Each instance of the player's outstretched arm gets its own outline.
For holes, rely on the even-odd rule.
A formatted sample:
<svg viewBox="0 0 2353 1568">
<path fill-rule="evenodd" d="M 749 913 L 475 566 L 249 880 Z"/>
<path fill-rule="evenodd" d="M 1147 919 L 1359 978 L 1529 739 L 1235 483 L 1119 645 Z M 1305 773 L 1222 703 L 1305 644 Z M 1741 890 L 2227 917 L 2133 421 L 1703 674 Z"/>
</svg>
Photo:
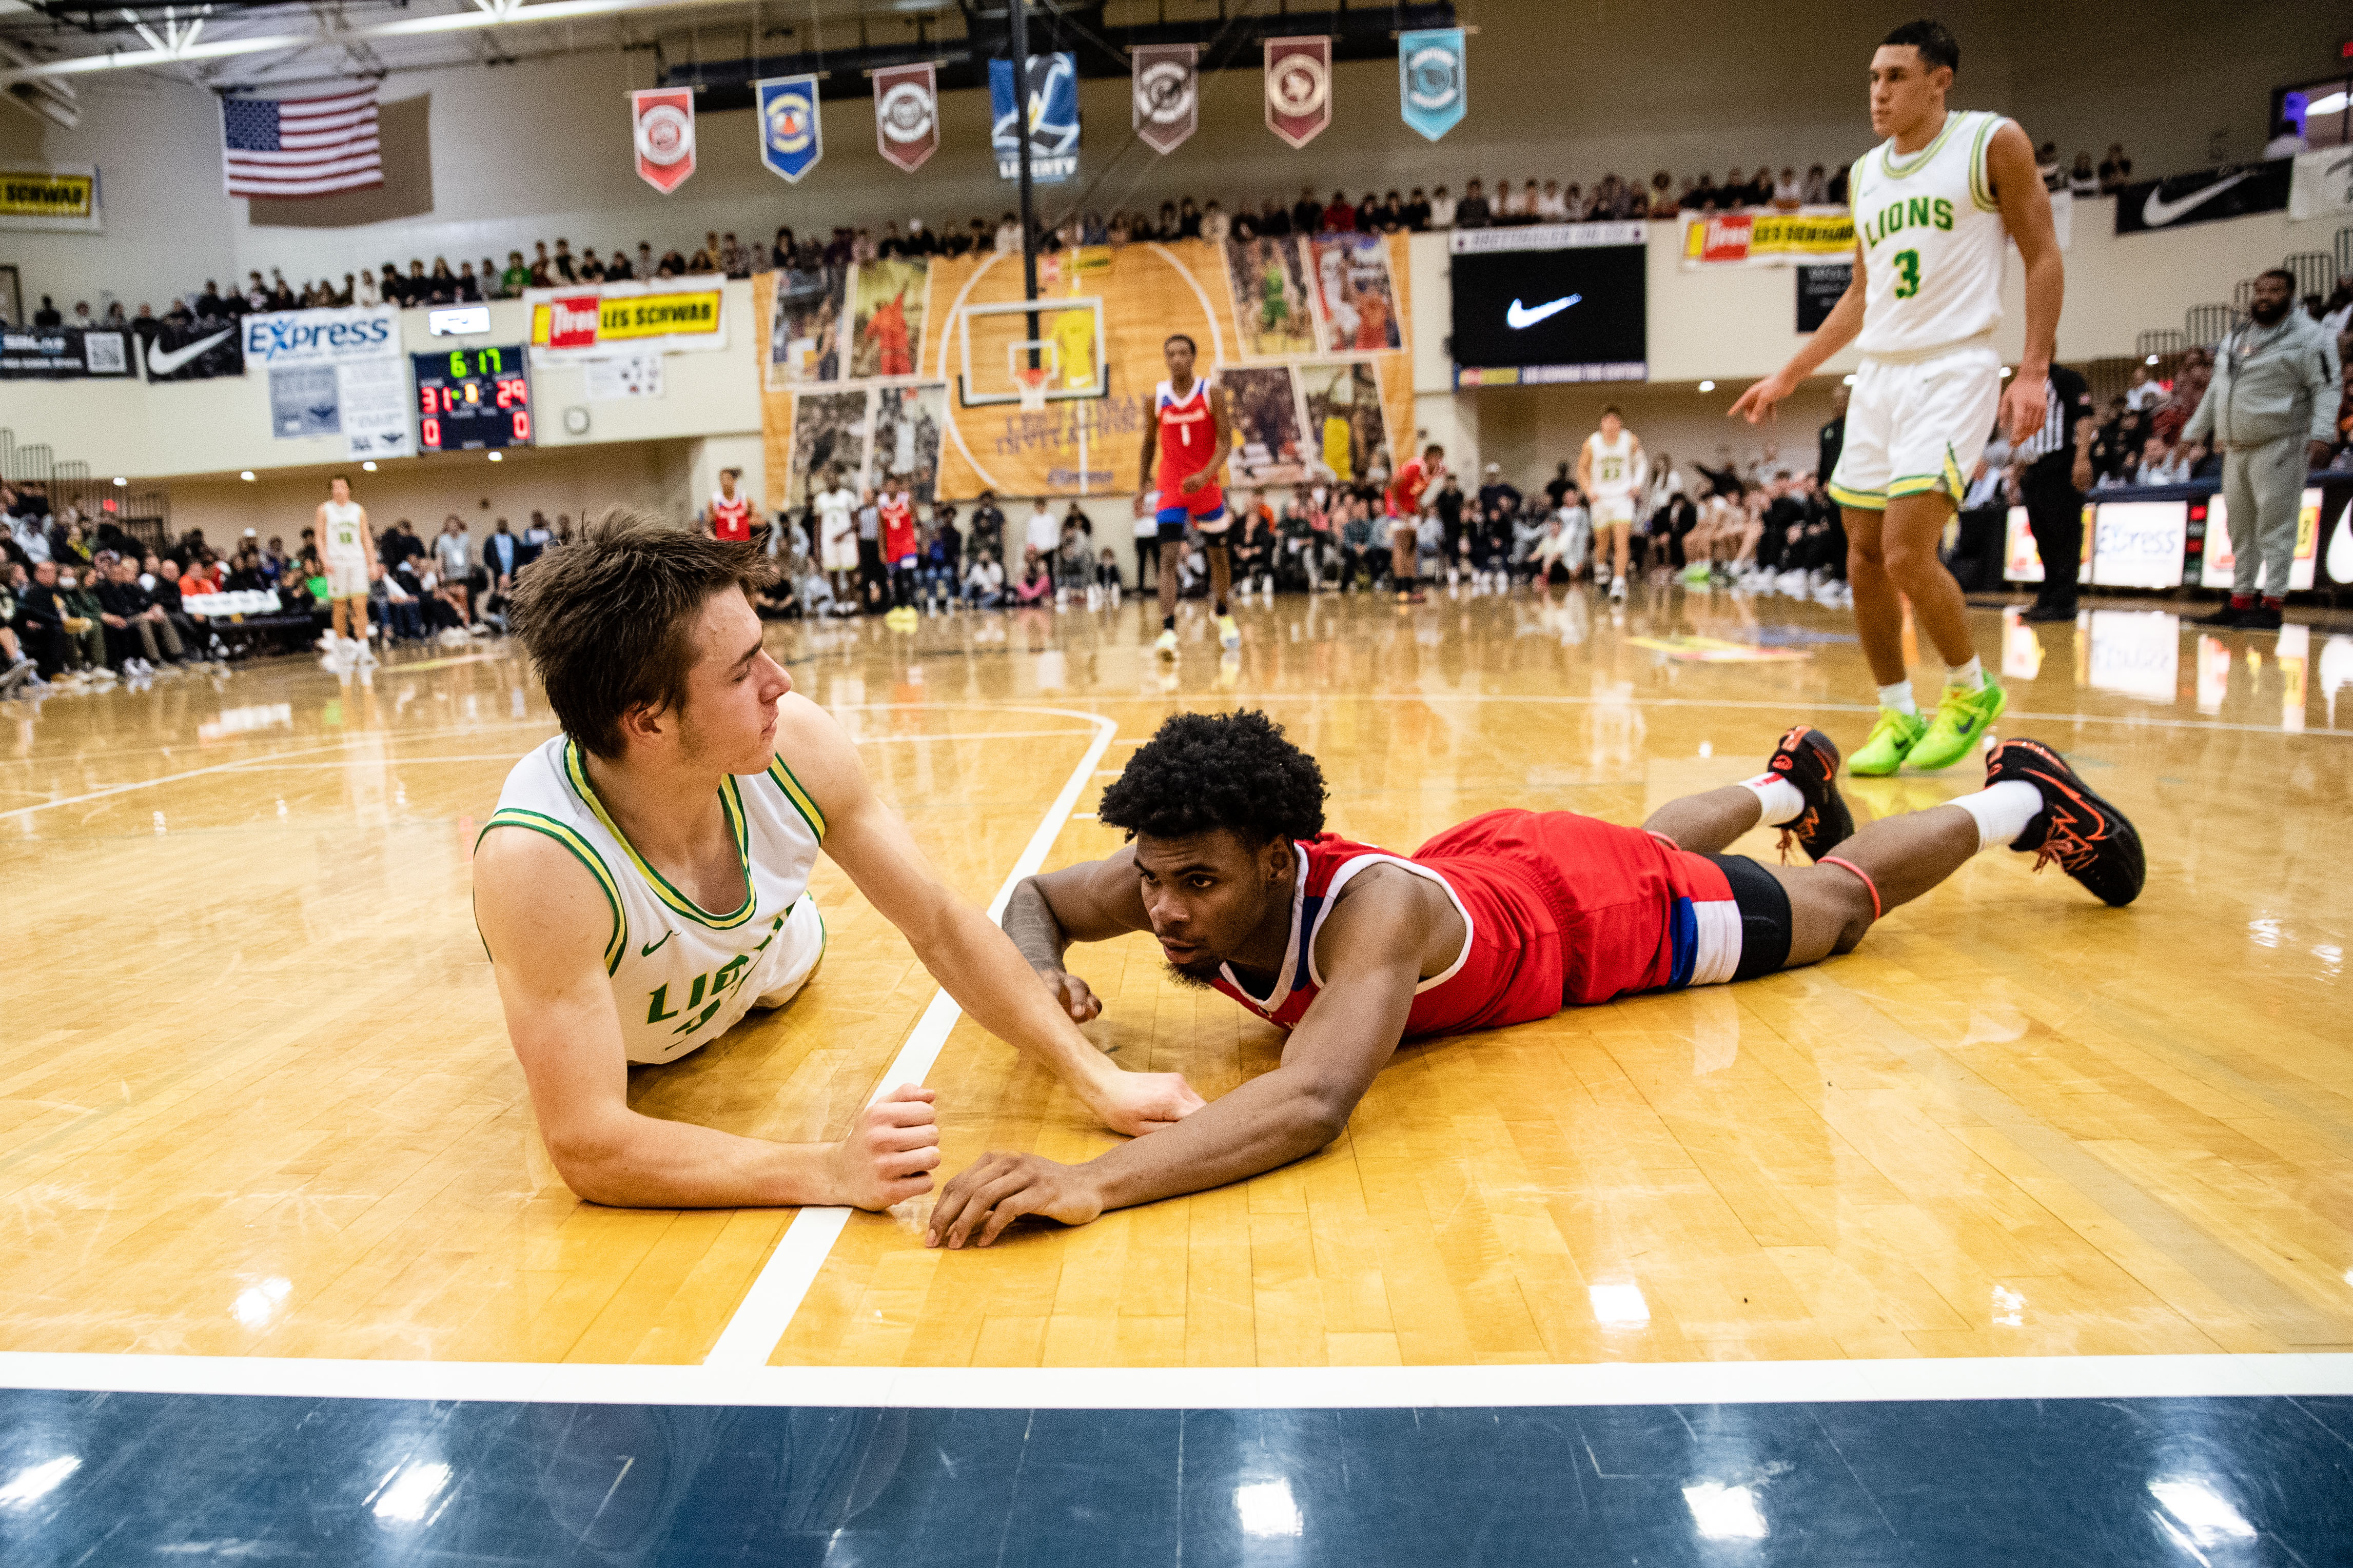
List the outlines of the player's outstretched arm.
<svg viewBox="0 0 2353 1568">
<path fill-rule="evenodd" d="M 897 814 L 874 794 L 850 742 L 829 715 L 804 698 L 790 693 L 780 700 L 776 746 L 822 810 L 828 826 L 823 847 L 875 908 L 904 935 L 927 970 L 981 1026 L 1046 1065 L 1108 1125 L 1122 1132 L 1141 1133 L 1172 1123 L 1203 1104 L 1180 1074 L 1126 1073 L 1106 1059 L 1044 987 L 1007 935 L 981 910 L 954 895 L 929 865 Z"/>
<path fill-rule="evenodd" d="M 1085 981 L 1064 969 L 1064 954 L 1073 942 L 1097 942 L 1151 928 L 1143 904 L 1132 847 L 1124 847 L 1112 857 L 1026 878 L 1014 890 L 1002 920 L 1003 929 L 1056 1000 L 1080 1024 L 1099 1016 L 1103 1006 Z"/>
<path fill-rule="evenodd" d="M 1728 415 L 1744 416 L 1753 425 L 1770 417 L 1776 405 L 1792 395 L 1803 380 L 1859 335 L 1863 324 L 1867 285 L 1865 256 L 1861 242 L 1857 242 L 1850 286 L 1815 332 L 1782 367 L 1746 389 L 1728 411 Z"/>
<path fill-rule="evenodd" d="M 613 916 L 603 891 L 565 847 L 533 831 L 506 829 L 488 834 L 474 861 L 475 917 L 491 958 L 512 1047 L 522 1066 L 541 1134 L 566 1185 L 588 1201 L 623 1207 L 716 1207 L 838 1204 L 877 1210 L 930 1190 L 939 1154 L 931 1091 L 908 1085 L 861 1112 L 850 1134 L 839 1143 L 781 1143 L 641 1115 L 627 1104 L 627 1056 L 603 958 Z"/>
<path fill-rule="evenodd" d="M 1016 1217 L 1033 1214 L 1069 1224 L 1086 1224 L 1104 1212 L 1241 1180 L 1320 1150 L 1339 1136 L 1356 1105 L 1401 1039 L 1434 925 L 1425 900 L 1409 896 L 1368 897 L 1370 886 L 1335 906 L 1317 939 L 1325 984 L 1285 1046 L 1282 1064 L 1155 1136 L 1132 1142 L 1080 1165 L 1064 1165 L 1035 1154 L 988 1153 L 948 1182 L 934 1207 L 925 1240 L 928 1246 L 990 1245 Z"/>
</svg>

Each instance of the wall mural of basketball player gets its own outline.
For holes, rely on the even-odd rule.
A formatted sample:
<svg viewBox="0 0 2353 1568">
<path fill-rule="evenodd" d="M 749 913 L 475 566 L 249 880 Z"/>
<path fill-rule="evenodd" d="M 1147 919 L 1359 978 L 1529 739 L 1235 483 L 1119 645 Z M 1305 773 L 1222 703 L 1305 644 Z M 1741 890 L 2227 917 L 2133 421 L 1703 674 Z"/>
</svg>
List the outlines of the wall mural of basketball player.
<svg viewBox="0 0 2353 1568">
<path fill-rule="evenodd" d="M 1296 244 L 1287 239 L 1229 240 L 1226 248 L 1238 337 L 1245 358 L 1314 353 L 1317 348 L 1307 275 Z"/>
<path fill-rule="evenodd" d="M 928 279 L 928 258 L 894 258 L 860 264 L 856 269 L 850 372 L 851 378 L 913 375 L 921 356 Z"/>
</svg>

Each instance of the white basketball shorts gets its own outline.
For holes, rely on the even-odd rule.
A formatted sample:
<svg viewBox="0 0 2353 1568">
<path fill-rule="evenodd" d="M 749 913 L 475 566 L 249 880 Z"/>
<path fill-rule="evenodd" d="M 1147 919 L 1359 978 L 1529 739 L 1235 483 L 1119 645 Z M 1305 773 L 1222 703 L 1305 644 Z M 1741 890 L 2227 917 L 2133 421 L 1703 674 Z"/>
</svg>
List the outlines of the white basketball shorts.
<svg viewBox="0 0 2353 1568">
<path fill-rule="evenodd" d="M 826 537 L 823 542 L 821 564 L 823 570 L 829 573 L 858 571 L 860 564 L 857 539 L 854 533 Z"/>
<path fill-rule="evenodd" d="M 324 558 L 324 573 L 329 582 L 329 595 L 332 599 L 365 598 L 369 593 L 369 572 L 364 557 L 337 557 L 330 555 Z"/>
<path fill-rule="evenodd" d="M 1630 495 L 1596 496 L 1591 502 L 1590 512 L 1593 524 L 1597 528 L 1612 525 L 1631 525 L 1635 520 L 1634 500 Z"/>
<path fill-rule="evenodd" d="M 1828 492 L 1841 507 L 1883 511 L 1891 500 L 1934 490 L 1947 494 L 1957 507 L 1992 431 L 2001 393 L 2000 357 L 1991 345 L 1978 341 L 1919 360 L 1864 359 L 1857 374 L 1847 414 L 1843 446 Z"/>
</svg>

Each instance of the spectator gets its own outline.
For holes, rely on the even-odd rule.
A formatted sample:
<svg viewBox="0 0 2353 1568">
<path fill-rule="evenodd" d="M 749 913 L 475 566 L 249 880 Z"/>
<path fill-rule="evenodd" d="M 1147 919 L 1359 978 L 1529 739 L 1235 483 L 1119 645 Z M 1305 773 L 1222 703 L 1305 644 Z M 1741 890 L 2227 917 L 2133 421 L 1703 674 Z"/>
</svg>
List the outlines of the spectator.
<svg viewBox="0 0 2353 1568">
<path fill-rule="evenodd" d="M 132 675 L 153 675 L 158 658 L 176 667 L 187 657 L 178 633 L 164 611 L 139 583 L 137 570 L 129 559 L 118 557 L 109 567 L 98 584 L 97 598 L 113 660 Z"/>
<path fill-rule="evenodd" d="M 635 268 L 624 247 L 615 246 L 605 261 L 605 278 L 607 281 L 628 281 L 636 279 Z"/>
<path fill-rule="evenodd" d="M 2087 197 L 2098 193 L 2100 187 L 2098 178 L 2091 154 L 2087 152 L 2078 152 L 2064 187 L 2076 196 Z"/>
<path fill-rule="evenodd" d="M 1291 220 L 1295 232 L 1302 235 L 1314 235 L 1324 231 L 1324 207 L 1316 199 L 1310 185 L 1303 184 L 1299 197 L 1291 209 Z"/>
<path fill-rule="evenodd" d="M 1483 193 L 1480 180 L 1473 178 L 1467 183 L 1464 195 L 1453 210 L 1452 226 L 1466 229 L 1489 227 L 1494 219 L 1490 205 Z M 1434 200 L 1433 208 L 1437 207 L 1438 202 Z"/>
<path fill-rule="evenodd" d="M 45 559 L 32 568 L 30 581 L 16 588 L 15 595 L 16 610 L 10 624 L 35 661 L 38 677 L 46 681 L 59 682 L 67 670 L 69 658 L 67 622 L 70 613 L 60 593 L 57 563 Z"/>
<path fill-rule="evenodd" d="M 1771 192 L 1772 205 L 1783 212 L 1795 212 L 1803 204 L 1805 186 L 1799 180 L 1793 166 L 1784 164 Z"/>
<path fill-rule="evenodd" d="M 1458 206 L 1448 187 L 1441 184 L 1432 190 L 1429 201 L 1428 226 L 1434 230 L 1446 230 L 1458 226 Z"/>
<path fill-rule="evenodd" d="M 2036 150 L 2036 170 L 2047 190 L 2057 191 L 2063 187 L 2063 183 L 2056 141 L 2047 141 Z"/>
<path fill-rule="evenodd" d="M 2151 415 L 2147 429 L 2164 437 L 2168 445 L 2176 442 L 2213 380 L 2214 367 L 2212 353 L 2201 346 L 2187 351 L 2169 395 Z"/>
<path fill-rule="evenodd" d="M 964 575 L 964 599 L 967 605 L 979 609 L 996 609 L 1004 603 L 1005 574 L 1002 568 L 989 550 L 976 550 Z"/>
<path fill-rule="evenodd" d="M 2151 376 L 2148 366 L 2143 363 L 2133 367 L 2128 386 L 2123 396 L 2126 407 L 2135 412 L 2146 412 L 2164 400 L 2167 389 Z"/>
<path fill-rule="evenodd" d="M 63 319 L 49 295 L 42 295 L 39 308 L 34 312 L 31 324 L 36 328 L 46 329 L 60 328 L 63 324 Z"/>
<path fill-rule="evenodd" d="M 2189 476 L 2189 466 L 2178 448 L 2169 447 L 2162 436 L 2152 435 L 2145 441 L 2140 460 L 2134 477 L 2134 483 L 2144 486 L 2173 485 L 2186 483 Z"/>
<path fill-rule="evenodd" d="M 1054 582 L 1044 556 L 1033 546 L 1025 546 L 1023 575 L 1013 590 L 1013 602 L 1018 606 L 1035 606 L 1048 601 L 1053 593 Z"/>
<path fill-rule="evenodd" d="M 1020 226 L 1014 214 L 1007 211 L 994 232 L 993 247 L 999 255 L 1018 255 L 1022 249 L 1022 234 Z"/>
<path fill-rule="evenodd" d="M 2232 600 L 2203 624 L 2251 629 L 2278 629 L 2295 543 L 2300 503 L 2308 468 L 2327 466 L 2336 435 L 2342 375 L 2334 343 L 2313 320 L 2293 308 L 2294 275 L 2276 268 L 2256 277 L 2247 321 L 2226 337 L 2212 384 L 2203 395 L 2184 433 L 2190 440 L 2211 441 L 2225 451 L 2222 482 L 2236 569 Z"/>
<path fill-rule="evenodd" d="M 472 569 L 470 539 L 460 519 L 453 513 L 446 518 L 444 529 L 433 543 L 434 572 L 441 583 L 441 594 L 459 614 L 461 625 L 472 622 L 470 589 L 470 580 Z"/>
<path fill-rule="evenodd" d="M 1025 524 L 1025 566 L 1031 553 L 1042 558 L 1050 558 L 1060 548 L 1062 531 L 1050 512 L 1048 500 L 1042 496 L 1034 500 L 1032 511 Z"/>
<path fill-rule="evenodd" d="M 1231 221 L 1217 201 L 1211 200 L 1205 205 L 1200 221 L 1200 237 L 1206 242 L 1214 246 L 1222 246 L 1230 236 Z"/>
<path fill-rule="evenodd" d="M 1006 520 L 993 491 L 985 489 L 979 497 L 970 521 L 966 545 L 967 552 L 986 551 L 994 559 L 1002 559 L 1004 550 L 1003 531 Z"/>
<path fill-rule="evenodd" d="M 2130 183 L 2133 164 L 2119 143 L 2112 143 L 2096 169 L 2099 186 L 2101 193 L 2112 193 L 2124 184 Z"/>
<path fill-rule="evenodd" d="M 1820 205 L 1829 202 L 1829 178 L 1824 165 L 1817 163 L 1810 166 L 1800 188 L 1800 203 L 1806 205 Z"/>
<path fill-rule="evenodd" d="M 1400 211 L 1400 218 L 1406 229 L 1410 232 L 1425 232 L 1431 226 L 1432 208 L 1430 198 L 1425 194 L 1423 187 L 1418 185 L 1411 188 Z"/>
</svg>

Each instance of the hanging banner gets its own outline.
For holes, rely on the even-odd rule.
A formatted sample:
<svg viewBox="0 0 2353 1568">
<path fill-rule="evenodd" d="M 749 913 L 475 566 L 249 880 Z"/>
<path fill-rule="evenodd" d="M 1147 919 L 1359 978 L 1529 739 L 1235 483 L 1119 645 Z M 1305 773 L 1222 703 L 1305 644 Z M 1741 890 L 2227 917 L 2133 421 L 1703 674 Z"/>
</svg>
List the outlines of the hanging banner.
<svg viewBox="0 0 2353 1568">
<path fill-rule="evenodd" d="M 763 164 L 787 181 L 797 183 L 821 160 L 822 152 L 817 76 L 803 75 L 754 82 Z"/>
<path fill-rule="evenodd" d="M 1198 126 L 1198 84 L 1197 47 L 1192 45 L 1139 47 L 1133 50 L 1132 126 L 1139 139 L 1162 155 L 1172 152 L 1193 135 Z"/>
<path fill-rule="evenodd" d="M 1792 214 L 1746 213 L 1687 216 L 1684 222 L 1682 264 L 1687 270 L 1721 266 L 1788 266 L 1816 262 L 1851 261 L 1856 247 L 1853 216 L 1845 208 L 1819 208 Z"/>
<path fill-rule="evenodd" d="M 663 195 L 671 194 L 695 172 L 695 133 L 693 99 L 691 89 L 636 89 L 630 93 L 636 166 L 638 175 Z"/>
<path fill-rule="evenodd" d="M 95 167 L 82 166 L 77 168 L 43 170 L 0 169 L 0 228 L 100 232 L 103 228 L 99 174 Z"/>
<path fill-rule="evenodd" d="M 1035 183 L 1060 183 L 1076 175 L 1081 127 L 1075 56 L 1069 52 L 1029 56 L 1027 64 L 1027 87 L 1020 108 L 1016 105 L 1010 60 L 989 61 L 993 145 L 1001 178 L 1018 180 L 1019 169 L 1019 135 L 1028 134 L 1031 178 Z"/>
<path fill-rule="evenodd" d="M 1264 42 L 1266 120 L 1269 128 L 1295 149 L 1303 148 L 1329 124 L 1331 117 L 1331 43 L 1327 36 L 1267 38 Z"/>
<path fill-rule="evenodd" d="M 723 289 L 703 279 L 615 283 L 596 288 L 526 289 L 522 297 L 531 309 L 531 352 L 540 363 L 610 357 L 617 352 L 670 353 L 719 350 L 727 346 Z"/>
<path fill-rule="evenodd" d="M 915 172 L 937 150 L 939 143 L 938 108 L 934 65 L 925 64 L 878 70 L 873 74 L 878 148 L 885 160 L 906 172 Z"/>
<path fill-rule="evenodd" d="M 126 377 L 137 374 L 129 352 L 130 333 L 121 330 L 70 328 L 10 328 L 0 333 L 0 380 L 37 379 L 59 380 L 95 377 Z"/>
<path fill-rule="evenodd" d="M 1430 141 L 1437 141 L 1463 119 L 1466 111 L 1466 34 L 1462 28 L 1405 31 L 1399 35 L 1399 67 L 1402 117 L 1407 124 Z"/>
</svg>

